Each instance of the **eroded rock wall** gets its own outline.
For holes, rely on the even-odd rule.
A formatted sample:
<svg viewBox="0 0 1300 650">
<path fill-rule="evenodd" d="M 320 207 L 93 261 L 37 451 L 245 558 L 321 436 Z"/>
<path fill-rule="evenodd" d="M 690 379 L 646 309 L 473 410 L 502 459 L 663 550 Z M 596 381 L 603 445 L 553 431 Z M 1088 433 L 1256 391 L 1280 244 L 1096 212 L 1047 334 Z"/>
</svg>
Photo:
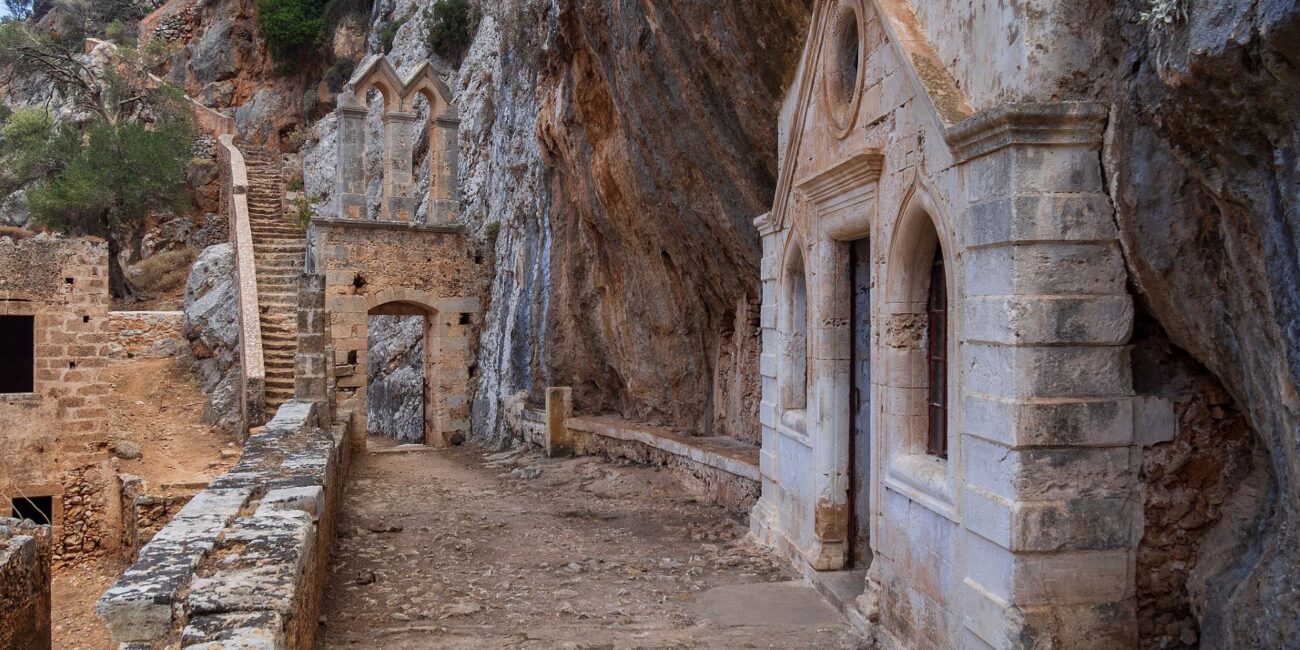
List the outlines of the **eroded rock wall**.
<svg viewBox="0 0 1300 650">
<path fill-rule="evenodd" d="M 757 388 L 732 388 L 731 382 L 757 383 L 757 360 L 745 351 L 756 347 L 757 329 L 749 325 L 746 304 L 758 300 L 758 240 L 751 220 L 768 209 L 775 183 L 776 115 L 807 27 L 808 3 L 791 0 L 765 3 L 718 2 L 613 3 L 575 0 L 557 3 L 555 46 L 538 84 L 543 93 L 538 125 L 550 194 L 552 291 L 545 321 L 547 336 L 541 384 L 572 385 L 579 411 L 617 413 L 628 419 L 672 425 L 707 434 L 717 429 L 713 414 L 743 411 L 746 406 L 713 405 L 712 398 L 741 400 Z M 744 358 L 745 371 L 735 372 L 727 360 Z"/>
<path fill-rule="evenodd" d="M 404 442 L 417 443 L 424 441 L 424 371 L 423 364 L 425 318 L 416 316 L 370 316 L 368 326 L 368 344 L 367 359 L 369 383 L 367 393 L 367 426 L 371 435 L 379 435 Z"/>
<path fill-rule="evenodd" d="M 1121 58 L 1105 162 L 1133 288 L 1173 341 L 1214 374 L 1257 435 L 1271 482 L 1239 492 L 1221 522 L 1207 533 L 1206 545 L 1187 585 L 1200 627 L 1202 647 L 1288 647 L 1300 642 L 1300 603 L 1292 576 L 1300 562 L 1300 349 L 1300 45 L 1300 6 L 1293 0 L 1194 0 L 1171 4 L 1186 11 L 1167 24 L 1152 24 L 1137 17 L 1151 3 L 1129 0 L 1117 5 Z"/>
</svg>

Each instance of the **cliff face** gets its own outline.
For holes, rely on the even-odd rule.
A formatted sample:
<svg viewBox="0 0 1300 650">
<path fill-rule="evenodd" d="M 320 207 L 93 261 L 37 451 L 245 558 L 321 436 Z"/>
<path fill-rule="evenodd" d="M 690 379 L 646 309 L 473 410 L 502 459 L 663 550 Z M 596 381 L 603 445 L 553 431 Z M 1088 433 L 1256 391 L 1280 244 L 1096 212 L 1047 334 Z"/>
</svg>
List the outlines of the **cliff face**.
<svg viewBox="0 0 1300 650">
<path fill-rule="evenodd" d="M 574 386 L 577 408 L 708 431 L 718 428 L 714 412 L 743 415 L 728 423 L 744 437 L 756 436 L 756 386 L 731 386 L 757 381 L 758 245 L 752 220 L 769 208 L 775 180 L 776 113 L 805 32 L 808 3 L 791 0 L 767 3 L 721 2 L 612 3 L 580 0 L 559 3 L 556 49 L 538 83 L 543 92 L 539 131 L 552 199 L 552 306 L 545 317 L 548 339 L 543 358 L 547 384 Z M 715 382 L 737 404 L 709 404 Z M 737 361 L 745 370 L 730 372 Z"/>
<path fill-rule="evenodd" d="M 758 247 L 752 219 L 768 209 L 775 180 L 776 113 L 806 31 L 809 3 L 793 0 L 771 3 L 719 2 L 612 3 L 565 0 L 548 8 L 525 2 L 488 17 L 461 75 L 462 115 L 469 119 L 466 194 L 470 214 L 502 224 L 496 245 L 497 273 L 481 356 L 482 380 L 476 404 L 476 427 L 485 438 L 503 438 L 498 411 L 501 398 L 523 390 L 536 402 L 547 385 L 573 385 L 578 409 L 757 441 L 757 357 Z M 530 199 L 518 196 L 520 185 L 537 190 Z"/>
<path fill-rule="evenodd" d="M 1238 492 L 1224 519 L 1210 532 L 1188 586 L 1200 623 L 1203 647 L 1284 647 L 1300 636 L 1300 600 L 1294 595 L 1294 567 L 1300 564 L 1300 328 L 1300 54 L 1300 8 L 1294 0 L 1194 0 L 1183 4 L 1187 16 L 1164 28 L 1151 28 L 1133 19 L 1148 2 L 1121 2 L 1118 12 L 1123 53 L 1105 159 L 1131 279 L 1141 299 L 1172 340 L 1210 370 L 1239 404 L 1267 457 L 1257 479 Z"/>
</svg>

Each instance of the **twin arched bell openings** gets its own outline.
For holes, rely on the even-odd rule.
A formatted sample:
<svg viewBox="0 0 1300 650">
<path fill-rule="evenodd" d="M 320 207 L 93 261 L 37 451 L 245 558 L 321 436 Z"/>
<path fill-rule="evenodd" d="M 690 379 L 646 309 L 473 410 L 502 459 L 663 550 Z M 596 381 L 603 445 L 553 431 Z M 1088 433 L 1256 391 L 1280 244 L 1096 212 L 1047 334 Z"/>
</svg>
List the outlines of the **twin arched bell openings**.
<svg viewBox="0 0 1300 650">
<path fill-rule="evenodd" d="M 839 137 L 844 138 L 853 127 L 861 100 L 865 73 L 865 49 L 863 41 L 865 11 L 859 0 L 839 0 L 828 4 L 827 26 L 822 40 L 822 100 Z"/>
<path fill-rule="evenodd" d="M 416 102 L 422 97 L 427 103 L 429 116 L 428 147 L 430 154 L 428 220 L 433 223 L 448 223 L 455 220 L 458 204 L 458 117 L 450 92 L 428 62 L 419 65 L 406 78 L 401 78 L 386 57 L 372 57 L 362 63 L 339 97 L 337 113 L 339 122 L 338 162 L 336 186 L 340 201 L 340 217 L 356 219 L 368 218 L 365 159 L 366 142 L 365 121 L 368 111 L 368 95 L 375 90 L 383 101 L 382 195 L 379 219 L 412 222 L 420 200 L 414 189 L 413 157 L 418 148 L 416 141 L 420 128 Z"/>
</svg>

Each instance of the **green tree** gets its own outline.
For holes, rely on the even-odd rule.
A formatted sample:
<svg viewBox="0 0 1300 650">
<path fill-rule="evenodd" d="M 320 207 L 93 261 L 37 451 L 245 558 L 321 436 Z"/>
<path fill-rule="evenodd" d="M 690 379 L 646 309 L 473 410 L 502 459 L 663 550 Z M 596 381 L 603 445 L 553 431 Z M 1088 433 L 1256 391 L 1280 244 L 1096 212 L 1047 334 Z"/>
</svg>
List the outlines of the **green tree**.
<svg viewBox="0 0 1300 650">
<path fill-rule="evenodd" d="M 259 24 L 270 49 L 277 58 L 288 58 L 315 47 L 324 39 L 326 23 L 326 2 L 322 0 L 257 0 Z"/>
<path fill-rule="evenodd" d="M 115 298 L 129 298 L 135 293 L 120 263 L 123 233 L 135 232 L 153 210 L 179 208 L 185 199 L 183 185 L 195 138 L 193 118 L 180 93 L 149 76 L 142 61 L 131 50 L 120 50 L 110 65 L 95 69 L 70 50 L 13 22 L 0 23 L 0 84 L 23 74 L 45 80 L 85 118 L 56 123 L 45 109 L 26 109 L 13 114 L 0 132 L 0 167 L 7 170 L 1 182 L 28 187 L 28 199 L 34 219 L 69 234 L 102 236 L 109 243 L 109 285 Z"/>
<path fill-rule="evenodd" d="M 431 50 L 449 62 L 459 65 L 470 45 L 481 19 L 480 10 L 468 0 L 439 0 L 427 8 L 426 19 L 427 39 Z"/>
</svg>

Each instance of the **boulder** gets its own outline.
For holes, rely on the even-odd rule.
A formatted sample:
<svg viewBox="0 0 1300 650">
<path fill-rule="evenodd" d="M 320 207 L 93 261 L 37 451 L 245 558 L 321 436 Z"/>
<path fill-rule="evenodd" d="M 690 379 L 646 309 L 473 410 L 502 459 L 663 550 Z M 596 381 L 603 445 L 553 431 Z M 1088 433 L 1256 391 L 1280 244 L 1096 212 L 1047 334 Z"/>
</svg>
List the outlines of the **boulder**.
<svg viewBox="0 0 1300 650">
<path fill-rule="evenodd" d="M 232 433 L 239 419 L 239 337 L 237 295 L 235 288 L 235 255 L 231 244 L 219 244 L 203 249 L 192 267 L 184 298 L 182 330 L 191 347 L 195 362 L 194 366 L 208 400 L 204 413 L 204 421 Z"/>
<path fill-rule="evenodd" d="M 19 190 L 0 200 L 0 226 L 10 226 L 22 228 L 28 227 L 31 222 L 31 214 L 27 199 L 25 190 Z"/>
</svg>

